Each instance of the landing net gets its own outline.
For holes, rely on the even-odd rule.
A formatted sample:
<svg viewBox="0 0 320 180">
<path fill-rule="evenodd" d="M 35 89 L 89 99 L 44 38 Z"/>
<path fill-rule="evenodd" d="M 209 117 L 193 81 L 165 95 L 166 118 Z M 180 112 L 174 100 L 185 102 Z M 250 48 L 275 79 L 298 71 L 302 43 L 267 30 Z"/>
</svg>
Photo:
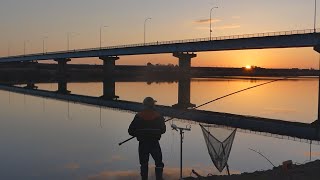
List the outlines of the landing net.
<svg viewBox="0 0 320 180">
<path fill-rule="evenodd" d="M 208 150 L 210 156 L 212 161 L 215 166 L 219 171 L 220 172 L 224 171 L 223 170 L 227 165 L 228 160 L 237 129 L 226 129 L 208 125 L 204 125 L 200 124 L 204 137 Z"/>
</svg>

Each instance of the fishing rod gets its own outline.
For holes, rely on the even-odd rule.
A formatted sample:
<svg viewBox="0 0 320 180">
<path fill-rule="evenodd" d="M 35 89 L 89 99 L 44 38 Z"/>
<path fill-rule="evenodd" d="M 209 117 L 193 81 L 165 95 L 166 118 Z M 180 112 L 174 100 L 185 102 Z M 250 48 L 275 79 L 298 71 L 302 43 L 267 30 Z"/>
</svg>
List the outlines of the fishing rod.
<svg viewBox="0 0 320 180">
<path fill-rule="evenodd" d="M 274 167 L 276 166 L 264 155 L 260 152 L 254 149 L 250 148 L 247 148 L 250 150 L 257 153 L 265 159 Z"/>
<path fill-rule="evenodd" d="M 246 91 L 250 89 L 256 88 L 264 85 L 269 84 L 274 82 L 284 80 L 289 78 L 287 77 L 283 77 L 285 78 L 277 79 L 263 83 L 253 86 L 240 90 L 234 92 L 217 98 L 204 103 L 198 106 L 190 108 L 191 109 L 187 109 L 183 112 L 177 115 L 182 115 L 188 112 L 187 110 L 190 110 L 199 108 L 206 105 L 214 102 L 227 97 L 241 92 Z M 126 139 L 128 140 L 123 141 L 118 144 L 120 146 L 125 143 L 131 140 L 132 139 L 136 138 L 135 137 L 131 137 L 131 138 Z M 167 122 L 175 118 L 176 117 L 172 117 L 166 120 L 164 121 Z"/>
</svg>

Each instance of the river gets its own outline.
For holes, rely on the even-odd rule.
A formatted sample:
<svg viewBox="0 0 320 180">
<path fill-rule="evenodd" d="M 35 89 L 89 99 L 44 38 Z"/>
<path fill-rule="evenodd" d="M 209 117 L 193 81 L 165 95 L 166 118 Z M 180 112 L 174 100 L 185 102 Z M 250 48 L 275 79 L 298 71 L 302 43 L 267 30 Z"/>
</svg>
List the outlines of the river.
<svg viewBox="0 0 320 180">
<path fill-rule="evenodd" d="M 118 147 L 119 142 L 128 138 L 127 128 L 134 117 L 133 113 L 112 109 L 36 97 L 4 91 L 0 91 L 1 106 L 0 137 L 0 179 L 139 179 L 138 142 L 134 139 L 123 145 Z M 317 119 L 318 103 L 318 78 L 295 78 L 280 81 L 243 92 L 220 100 L 200 108 L 204 110 L 262 117 L 299 122 L 310 123 Z M 256 153 L 247 148 L 251 148 L 260 151 L 276 165 L 280 165 L 283 161 L 290 160 L 299 163 L 309 162 L 309 151 L 310 145 L 306 142 L 295 141 L 265 136 L 239 130 L 236 134 L 229 159 L 230 173 L 252 172 L 258 170 L 272 169 L 271 164 Z M 183 155 L 184 175 L 189 176 L 192 168 L 204 176 L 209 173 L 219 174 L 212 163 L 199 125 L 189 121 L 174 120 L 167 123 L 167 131 L 160 141 L 162 148 L 165 167 L 165 176 L 175 179 L 179 176 L 180 136 L 176 131 L 171 130 L 170 122 L 181 126 L 191 125 L 191 131 L 185 133 L 183 145 Z M 147 96 L 151 96 L 158 101 L 157 104 L 170 105 L 176 104 L 178 100 L 178 82 L 116 82 L 115 87 L 117 96 L 122 100 L 140 102 Z M 252 79 L 248 78 L 207 78 L 203 79 L 192 79 L 190 100 L 193 104 L 198 105 L 232 92 L 269 81 L 269 78 Z M 68 83 L 68 89 L 73 94 L 85 95 L 98 97 L 103 94 L 103 84 L 99 82 L 90 82 L 88 83 Z M 320 155 L 320 145 L 312 144 L 312 160 L 319 159 Z M 57 89 L 58 84 L 41 84 L 35 84 L 40 89 L 53 91 Z M 154 162 L 150 159 L 150 166 L 153 167 Z"/>
</svg>

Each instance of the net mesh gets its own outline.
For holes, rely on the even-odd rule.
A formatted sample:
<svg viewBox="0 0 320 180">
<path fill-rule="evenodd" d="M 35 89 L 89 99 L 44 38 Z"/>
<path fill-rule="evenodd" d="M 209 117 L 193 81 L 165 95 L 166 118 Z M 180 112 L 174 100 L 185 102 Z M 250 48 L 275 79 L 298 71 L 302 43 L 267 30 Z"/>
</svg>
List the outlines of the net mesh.
<svg viewBox="0 0 320 180">
<path fill-rule="evenodd" d="M 202 125 L 200 124 L 204 137 L 208 150 L 210 156 L 212 161 L 217 169 L 218 169 L 221 173 L 227 164 L 236 132 L 236 129 L 227 129 L 206 125 Z"/>
</svg>

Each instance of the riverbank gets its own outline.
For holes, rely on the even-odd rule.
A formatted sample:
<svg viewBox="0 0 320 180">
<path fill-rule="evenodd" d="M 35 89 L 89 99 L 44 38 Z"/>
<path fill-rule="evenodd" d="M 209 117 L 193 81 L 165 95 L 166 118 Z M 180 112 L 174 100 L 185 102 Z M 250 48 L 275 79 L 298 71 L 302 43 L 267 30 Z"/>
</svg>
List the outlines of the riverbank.
<svg viewBox="0 0 320 180">
<path fill-rule="evenodd" d="M 186 180 L 194 180 L 198 179 L 207 180 L 257 180 L 255 179 L 264 180 L 314 180 L 318 180 L 320 177 L 320 160 L 316 160 L 305 164 L 299 165 L 293 164 L 291 168 L 290 166 L 287 168 L 283 165 L 274 168 L 271 170 L 262 171 L 258 171 L 251 173 L 245 173 L 228 176 L 219 176 L 217 175 L 199 178 L 195 178 L 191 177 L 187 178 L 183 178 Z"/>
<path fill-rule="evenodd" d="M 233 77 L 237 76 L 257 78 L 258 77 L 282 77 L 315 76 L 319 76 L 319 71 L 314 69 L 300 69 L 296 68 L 288 69 L 271 69 L 258 67 L 244 68 L 214 67 L 191 67 L 190 71 L 187 72 L 182 70 L 177 66 L 171 65 L 157 65 L 137 66 L 117 65 L 111 78 L 121 78 L 132 77 L 140 79 L 146 79 L 175 80 L 186 77 L 195 78 L 220 77 Z M 57 64 L 48 64 L 32 62 L 28 63 L 4 63 L 0 64 L 0 82 L 7 82 L 19 79 L 20 80 L 32 81 L 54 79 L 57 75 L 57 71 L 58 67 Z M 104 75 L 103 69 L 103 65 L 71 64 L 66 65 L 67 77 L 72 79 L 93 80 L 102 80 Z"/>
</svg>

